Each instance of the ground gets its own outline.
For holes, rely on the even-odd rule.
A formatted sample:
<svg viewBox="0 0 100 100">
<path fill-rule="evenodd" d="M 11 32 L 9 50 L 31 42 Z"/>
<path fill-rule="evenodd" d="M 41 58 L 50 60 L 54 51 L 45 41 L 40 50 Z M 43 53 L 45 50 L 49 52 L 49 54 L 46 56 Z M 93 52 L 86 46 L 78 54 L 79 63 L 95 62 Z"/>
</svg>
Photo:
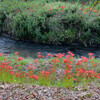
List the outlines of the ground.
<svg viewBox="0 0 100 100">
<path fill-rule="evenodd" d="M 88 90 L 82 89 L 82 87 L 77 87 L 73 90 L 70 90 L 66 88 L 52 87 L 48 87 L 36 85 L 30 85 L 14 84 L 16 85 L 12 84 L 6 84 L 2 83 L 4 84 L 0 84 L 0 100 L 100 100 L 100 87 L 96 87 L 94 86 L 88 87 Z"/>
</svg>

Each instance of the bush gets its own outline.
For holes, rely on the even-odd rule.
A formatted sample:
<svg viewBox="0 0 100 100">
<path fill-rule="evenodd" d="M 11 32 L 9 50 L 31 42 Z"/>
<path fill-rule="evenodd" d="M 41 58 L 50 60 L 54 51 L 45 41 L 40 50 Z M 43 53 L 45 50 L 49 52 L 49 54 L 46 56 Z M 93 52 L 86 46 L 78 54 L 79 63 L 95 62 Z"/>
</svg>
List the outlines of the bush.
<svg viewBox="0 0 100 100">
<path fill-rule="evenodd" d="M 6 1 L 1 4 L 6 6 L 4 8 L 2 5 L 0 12 L 0 14 L 3 16 L 0 16 L 0 23 L 1 27 L 3 24 L 3 31 L 8 31 L 6 32 L 20 40 L 29 40 L 33 42 L 35 42 L 47 44 L 64 44 L 76 42 L 82 43 L 85 45 L 89 44 L 90 45 L 96 43 L 100 43 L 100 20 L 99 16 L 95 15 L 98 13 L 91 13 L 91 16 L 89 16 L 88 11 L 88 9 L 86 13 L 86 9 L 83 5 L 82 9 L 84 10 L 80 10 L 81 5 L 79 4 L 75 4 L 60 2 L 54 2 L 46 3 L 41 0 L 38 2 L 34 1 L 30 2 L 19 2 L 17 1 L 9 2 L 8 5 Z M 4 12 L 1 13 L 1 11 L 2 11 Z M 86 14 L 83 13 L 85 12 Z"/>
</svg>

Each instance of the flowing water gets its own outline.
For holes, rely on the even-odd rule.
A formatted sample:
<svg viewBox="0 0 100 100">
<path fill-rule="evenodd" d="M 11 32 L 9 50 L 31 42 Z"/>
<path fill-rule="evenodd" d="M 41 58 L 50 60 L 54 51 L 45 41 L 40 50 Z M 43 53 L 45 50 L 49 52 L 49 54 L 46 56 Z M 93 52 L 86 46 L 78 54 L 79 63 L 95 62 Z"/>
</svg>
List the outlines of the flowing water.
<svg viewBox="0 0 100 100">
<path fill-rule="evenodd" d="M 86 48 L 78 45 L 68 46 L 55 46 L 47 45 L 35 44 L 29 43 L 18 41 L 16 41 L 12 39 L 2 35 L 0 35 L 0 53 L 10 54 L 15 52 L 19 52 L 20 55 L 24 57 L 31 57 L 36 58 L 37 52 L 41 52 L 42 55 L 47 55 L 49 53 L 53 54 L 62 53 L 68 53 L 66 52 L 70 51 L 77 55 L 78 57 L 78 55 L 81 56 L 87 56 L 89 52 L 90 53 L 94 53 L 96 57 L 99 57 L 100 55 L 100 46 L 98 47 L 90 47 Z"/>
</svg>

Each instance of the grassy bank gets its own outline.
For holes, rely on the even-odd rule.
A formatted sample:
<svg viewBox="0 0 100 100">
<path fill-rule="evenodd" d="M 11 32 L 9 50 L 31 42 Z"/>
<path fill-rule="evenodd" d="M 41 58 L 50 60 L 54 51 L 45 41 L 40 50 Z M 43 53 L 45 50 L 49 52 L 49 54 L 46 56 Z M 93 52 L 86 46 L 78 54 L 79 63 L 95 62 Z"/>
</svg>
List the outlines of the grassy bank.
<svg viewBox="0 0 100 100">
<path fill-rule="evenodd" d="M 90 58 L 87 58 L 83 56 L 81 58 L 77 58 L 73 56 L 75 55 L 69 51 L 68 53 L 67 51 L 67 55 L 63 53 L 64 54 L 59 53 L 54 55 L 48 54 L 44 57 L 39 51 L 37 54 L 37 59 L 27 58 L 23 58 L 18 55 L 18 52 L 14 53 L 16 54 L 9 55 L 1 53 L 0 54 L 0 82 L 9 83 L 17 83 L 39 85 L 47 86 L 60 87 L 65 87 L 71 89 L 81 85 L 83 88 L 87 89 L 87 88 L 91 83 L 96 84 L 99 86 L 100 86 L 99 82 L 100 78 L 100 66 L 99 68 L 100 63 L 100 59 L 95 59 L 94 54 L 92 53 L 88 53 L 89 57 Z"/>
<path fill-rule="evenodd" d="M 65 2 L 65 0 L 62 1 L 58 0 L 57 1 L 55 0 L 47 1 L 49 0 L 27 0 L 24 2 L 25 0 L 8 0 L 10 1 L 5 0 L 2 2 L 0 2 L 0 27 L 1 32 L 5 32 L 14 37 L 20 40 L 29 40 L 33 42 L 47 44 L 70 44 L 76 42 L 81 43 L 85 45 L 100 44 L 100 5 L 98 5 L 93 9 L 90 8 L 90 2 L 83 2 L 82 0 L 79 2 L 76 0 L 76 2 L 70 1 Z M 90 10 L 92 10 L 91 14 L 90 15 Z"/>
</svg>

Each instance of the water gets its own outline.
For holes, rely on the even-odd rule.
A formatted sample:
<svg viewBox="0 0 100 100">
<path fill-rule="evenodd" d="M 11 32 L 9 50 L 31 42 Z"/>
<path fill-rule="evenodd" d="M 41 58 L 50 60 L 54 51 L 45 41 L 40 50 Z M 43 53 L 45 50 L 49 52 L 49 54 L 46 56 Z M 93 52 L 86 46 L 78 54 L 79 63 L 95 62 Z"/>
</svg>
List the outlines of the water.
<svg viewBox="0 0 100 100">
<path fill-rule="evenodd" d="M 100 46 L 98 47 L 90 47 L 86 48 L 81 46 L 76 45 L 70 46 L 52 46 L 46 45 L 36 44 L 28 43 L 24 42 L 24 43 L 20 41 L 16 41 L 12 39 L 2 35 L 0 35 L 0 53 L 10 54 L 15 52 L 19 52 L 20 55 L 24 57 L 29 57 L 36 58 L 37 52 L 41 52 L 42 55 L 47 55 L 49 53 L 53 54 L 62 53 L 68 53 L 66 52 L 70 51 L 77 55 L 78 57 L 78 55 L 81 56 L 88 56 L 88 53 L 94 53 L 97 58 L 100 54 Z"/>
</svg>

